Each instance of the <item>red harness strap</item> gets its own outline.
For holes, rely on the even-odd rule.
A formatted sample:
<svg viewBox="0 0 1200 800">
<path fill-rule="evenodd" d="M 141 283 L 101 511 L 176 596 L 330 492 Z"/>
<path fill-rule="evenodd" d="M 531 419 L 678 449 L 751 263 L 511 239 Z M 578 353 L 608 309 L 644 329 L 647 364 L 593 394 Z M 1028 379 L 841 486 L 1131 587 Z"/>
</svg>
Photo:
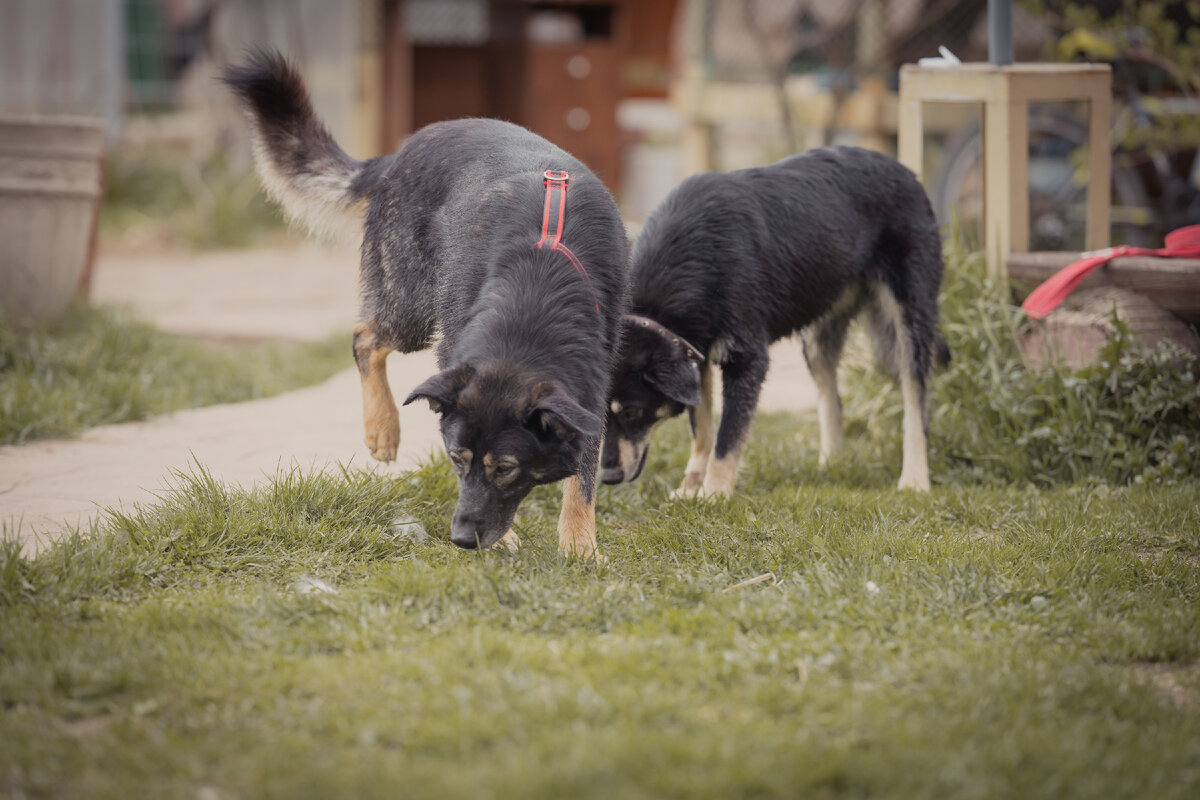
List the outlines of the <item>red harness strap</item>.
<svg viewBox="0 0 1200 800">
<path fill-rule="evenodd" d="M 564 224 L 569 175 L 566 171 L 546 170 L 543 175 L 543 182 L 546 188 L 541 237 L 533 246 L 537 249 L 547 248 L 562 253 L 571 263 L 592 294 L 596 313 L 600 312 L 597 297 L 589 276 L 581 261 L 561 240 Z"/>
</svg>

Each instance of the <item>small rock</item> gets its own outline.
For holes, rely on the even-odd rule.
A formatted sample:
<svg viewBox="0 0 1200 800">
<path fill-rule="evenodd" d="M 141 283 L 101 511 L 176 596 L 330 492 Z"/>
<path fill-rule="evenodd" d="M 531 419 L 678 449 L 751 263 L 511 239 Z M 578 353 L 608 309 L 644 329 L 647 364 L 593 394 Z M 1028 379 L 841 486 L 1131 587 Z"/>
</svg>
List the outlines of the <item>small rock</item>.
<svg viewBox="0 0 1200 800">
<path fill-rule="evenodd" d="M 1039 595 L 1034 595 L 1030 601 L 1030 606 L 1035 610 L 1043 610 L 1048 604 L 1048 600 L 1046 597 Z"/>
<path fill-rule="evenodd" d="M 302 575 L 293 582 L 293 589 L 299 594 L 319 593 L 338 594 L 337 589 L 316 576 Z"/>
<path fill-rule="evenodd" d="M 407 539 L 413 542 L 422 542 L 427 541 L 429 537 L 423 525 L 416 519 L 407 515 L 403 515 L 392 521 L 389 531 L 390 535 L 395 538 Z"/>
</svg>

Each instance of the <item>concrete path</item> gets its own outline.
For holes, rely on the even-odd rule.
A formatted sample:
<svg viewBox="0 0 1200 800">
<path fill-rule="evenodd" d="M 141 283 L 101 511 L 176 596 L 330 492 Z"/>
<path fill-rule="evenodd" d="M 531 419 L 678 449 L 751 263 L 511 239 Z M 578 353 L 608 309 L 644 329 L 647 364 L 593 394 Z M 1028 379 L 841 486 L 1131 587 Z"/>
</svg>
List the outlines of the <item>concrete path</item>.
<svg viewBox="0 0 1200 800">
<path fill-rule="evenodd" d="M 29 553 L 75 526 L 83 526 L 105 510 L 149 503 L 170 487 L 173 474 L 200 463 L 220 482 L 245 486 L 266 482 L 281 468 L 334 469 L 343 463 L 393 474 L 413 466 L 442 447 L 436 417 L 423 403 L 401 408 L 402 443 L 397 461 L 385 466 L 373 461 L 362 444 L 361 393 L 357 372 L 351 367 L 320 385 L 263 400 L 184 411 L 147 421 L 92 428 L 77 438 L 0 447 L 0 524 L 17 531 Z M 289 243 L 279 247 L 227 253 L 122 255 L 102 253 L 95 270 L 93 297 L 97 302 L 127 305 L 163 329 L 216 339 L 318 339 L 338 330 L 348 334 L 357 317 L 357 254 L 351 249 Z M 784 341 L 772 348 L 772 366 L 760 408 L 806 411 L 815 406 L 815 391 L 796 342 Z M 388 357 L 389 381 L 398 399 L 437 370 L 432 351 Z"/>
</svg>

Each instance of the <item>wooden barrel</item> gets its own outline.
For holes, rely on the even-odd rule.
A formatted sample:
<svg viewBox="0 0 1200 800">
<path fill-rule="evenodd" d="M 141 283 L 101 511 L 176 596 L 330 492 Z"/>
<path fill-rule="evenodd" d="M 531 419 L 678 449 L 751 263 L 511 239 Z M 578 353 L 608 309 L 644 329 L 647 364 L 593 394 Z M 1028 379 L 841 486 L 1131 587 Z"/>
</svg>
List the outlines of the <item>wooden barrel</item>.
<svg viewBox="0 0 1200 800">
<path fill-rule="evenodd" d="M 21 329 L 56 319 L 75 294 L 88 256 L 88 248 L 101 191 L 101 158 L 103 147 L 103 122 L 91 118 L 0 115 L 0 312 L 9 324 Z"/>
</svg>

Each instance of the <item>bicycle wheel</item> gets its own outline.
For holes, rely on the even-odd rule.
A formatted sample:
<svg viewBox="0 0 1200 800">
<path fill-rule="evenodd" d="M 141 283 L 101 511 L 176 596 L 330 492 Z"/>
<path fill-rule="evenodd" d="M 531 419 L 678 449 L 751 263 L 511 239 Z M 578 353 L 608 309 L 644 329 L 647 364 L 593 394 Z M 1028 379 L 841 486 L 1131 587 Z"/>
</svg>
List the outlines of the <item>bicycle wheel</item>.
<svg viewBox="0 0 1200 800">
<path fill-rule="evenodd" d="M 1083 250 L 1086 215 L 1086 184 L 1072 163 L 1071 154 L 1087 143 L 1086 126 L 1078 119 L 1059 109 L 1032 109 L 1029 118 L 1029 225 L 1031 250 Z M 981 126 L 977 121 L 948 139 L 944 154 L 931 186 L 931 199 L 939 224 L 946 224 L 956 214 L 964 233 L 981 230 L 983 211 L 983 175 L 981 151 Z M 1149 246 L 1161 245 L 1160 221 L 1138 172 L 1113 160 L 1110 243 Z"/>
</svg>

